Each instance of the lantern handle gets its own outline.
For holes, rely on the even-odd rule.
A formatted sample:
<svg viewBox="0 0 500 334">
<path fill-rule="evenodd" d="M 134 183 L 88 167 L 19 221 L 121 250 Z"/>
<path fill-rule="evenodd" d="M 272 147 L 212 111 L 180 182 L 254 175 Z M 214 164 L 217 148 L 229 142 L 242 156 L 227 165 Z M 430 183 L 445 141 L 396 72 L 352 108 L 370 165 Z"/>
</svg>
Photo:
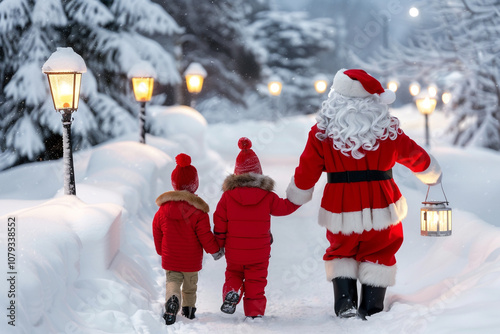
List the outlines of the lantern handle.
<svg viewBox="0 0 500 334">
<path fill-rule="evenodd" d="M 444 189 L 441 181 L 440 183 L 441 189 L 444 196 L 446 205 L 449 205 L 449 203 L 445 194 Z M 431 185 L 428 185 L 427 194 L 426 192 L 425 202 L 427 202 L 427 200 L 429 192 Z"/>
</svg>

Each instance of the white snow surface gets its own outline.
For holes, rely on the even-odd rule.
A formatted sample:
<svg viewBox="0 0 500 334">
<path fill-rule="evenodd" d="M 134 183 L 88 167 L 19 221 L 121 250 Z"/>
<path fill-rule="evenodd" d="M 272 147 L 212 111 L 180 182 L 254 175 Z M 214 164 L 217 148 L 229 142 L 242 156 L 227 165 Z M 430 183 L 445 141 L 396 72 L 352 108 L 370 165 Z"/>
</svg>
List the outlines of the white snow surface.
<svg viewBox="0 0 500 334">
<path fill-rule="evenodd" d="M 127 74 L 128 78 L 141 77 L 149 77 L 156 78 L 156 72 L 152 65 L 149 62 L 145 61 L 141 61 L 132 66 Z"/>
<path fill-rule="evenodd" d="M 500 198 L 499 153 L 481 149 L 450 147 L 442 130 L 449 120 L 438 111 L 430 117 L 433 138 L 430 150 L 442 166 L 444 190 L 453 210 L 453 235 L 449 237 L 422 237 L 419 230 L 419 209 L 428 189 L 403 167 L 395 167 L 395 178 L 409 204 L 408 217 L 404 220 L 405 240 L 397 255 L 398 265 L 397 283 L 387 291 L 384 311 L 364 321 L 357 319 L 339 319 L 333 315 L 333 285 L 326 281 L 322 256 L 327 245 L 324 228 L 316 224 L 324 177 L 316 185 L 313 200 L 291 215 L 272 219 L 273 242 L 266 293 L 268 302 L 265 318 L 255 320 L 245 319 L 241 304 L 233 316 L 219 312 L 226 260 L 215 261 L 206 254 L 199 282 L 196 320 L 189 320 L 179 315 L 176 324 L 166 327 L 161 317 L 165 290 L 165 274 L 153 244 L 151 222 L 157 208 L 153 200 L 162 192 L 171 190 L 170 177 L 176 154 L 183 152 L 191 155 L 200 176 L 200 188 L 197 193 L 208 202 L 213 212 L 221 193 L 220 188 L 224 177 L 233 170 L 238 149 L 237 141 L 242 135 L 250 138 L 263 167 L 263 171 L 277 182 L 276 192 L 283 197 L 304 146 L 308 130 L 314 123 L 314 116 L 299 116 L 280 120 L 276 123 L 252 121 L 207 125 L 193 109 L 173 109 L 157 107 L 147 121 L 170 126 L 172 130 L 155 136 L 147 135 L 146 145 L 137 143 L 135 138 L 122 138 L 74 155 L 77 196 L 63 196 L 63 161 L 28 163 L 0 173 L 0 250 L 4 255 L 1 267 L 4 273 L 0 286 L 3 314 L 0 327 L 0 333 L 220 333 L 497 333 L 500 326 L 499 310 L 500 284 Z M 392 111 L 401 121 L 402 129 L 423 145 L 423 118 L 412 105 Z M 16 219 L 15 299 L 7 296 L 10 288 L 7 264 L 7 226 L 10 217 Z M 9 325 L 9 304 L 14 299 L 16 307 L 15 327 Z M 443 197 L 439 187 L 433 187 L 428 196 Z"/>
<path fill-rule="evenodd" d="M 42 73 L 59 72 L 74 72 L 83 73 L 87 71 L 85 63 L 82 57 L 73 51 L 72 47 L 58 47 L 56 51 L 49 57 L 42 67 Z"/>
</svg>

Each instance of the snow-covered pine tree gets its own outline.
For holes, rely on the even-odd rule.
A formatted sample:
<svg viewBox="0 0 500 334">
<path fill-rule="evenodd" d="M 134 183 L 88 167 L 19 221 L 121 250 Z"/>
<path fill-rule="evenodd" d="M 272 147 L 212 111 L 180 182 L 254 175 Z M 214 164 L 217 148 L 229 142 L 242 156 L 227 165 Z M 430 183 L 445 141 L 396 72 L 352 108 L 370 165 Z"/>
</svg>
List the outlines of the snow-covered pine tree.
<svg viewBox="0 0 500 334">
<path fill-rule="evenodd" d="M 226 120 L 241 117 L 265 117 L 269 115 L 272 102 L 267 90 L 267 80 L 274 74 L 281 76 L 287 90 L 280 99 L 283 109 L 287 109 L 291 112 L 314 112 L 321 101 L 313 88 L 314 66 L 319 52 L 332 48 L 333 30 L 328 20 L 308 20 L 306 16 L 299 14 L 282 13 L 274 15 L 268 1 L 260 0 L 241 0 L 216 2 L 208 0 L 190 0 L 178 1 L 154 0 L 163 6 L 187 32 L 178 42 L 182 45 L 181 72 L 192 62 L 197 62 L 203 65 L 208 73 L 197 107 L 210 120 L 222 119 Z"/>
<path fill-rule="evenodd" d="M 444 107 L 454 115 L 448 131 L 452 133 L 454 143 L 461 146 L 474 145 L 500 150 L 500 48 L 498 44 L 500 29 L 499 0 L 452 0 L 446 1 L 425 2 L 420 8 L 422 17 L 433 18 L 414 32 L 412 39 L 405 45 L 395 44 L 389 50 L 381 50 L 372 59 L 357 61 L 376 73 L 395 73 L 402 79 L 418 80 L 423 83 L 436 83 L 444 90 L 449 90 L 452 94 L 452 101 Z"/>
<path fill-rule="evenodd" d="M 259 11 L 255 16 L 248 29 L 255 45 L 260 45 L 261 56 L 264 78 L 275 75 L 283 81 L 283 89 L 280 98 L 280 109 L 290 113 L 313 113 L 317 110 L 321 100 L 314 88 L 314 78 L 318 73 L 319 60 L 318 55 L 333 48 L 334 31 L 330 20 L 325 18 L 309 19 L 305 12 L 295 12 L 289 13 L 273 11 Z M 268 90 L 265 86 L 268 82 L 262 82 L 261 90 Z"/>
<path fill-rule="evenodd" d="M 162 8 L 149 0 L 5 0 L 0 3 L 0 49 L 1 95 L 4 100 L 0 108 L 0 146 L 2 150 L 0 169 L 29 161 L 58 157 L 61 153 L 59 147 L 52 151 L 51 146 L 63 144 L 60 136 L 62 129 L 60 117 L 55 114 L 46 79 L 41 72 L 42 65 L 57 47 L 71 47 L 86 60 L 88 72 L 83 75 L 80 105 L 72 128 L 72 141 L 75 149 L 87 147 L 131 131 L 138 131 L 137 113 L 139 109 L 135 102 L 126 73 L 139 60 L 149 61 L 155 68 L 158 74 L 157 81 L 163 84 L 177 84 L 180 80 L 173 55 L 148 36 L 155 33 L 170 35 L 183 31 Z"/>
</svg>

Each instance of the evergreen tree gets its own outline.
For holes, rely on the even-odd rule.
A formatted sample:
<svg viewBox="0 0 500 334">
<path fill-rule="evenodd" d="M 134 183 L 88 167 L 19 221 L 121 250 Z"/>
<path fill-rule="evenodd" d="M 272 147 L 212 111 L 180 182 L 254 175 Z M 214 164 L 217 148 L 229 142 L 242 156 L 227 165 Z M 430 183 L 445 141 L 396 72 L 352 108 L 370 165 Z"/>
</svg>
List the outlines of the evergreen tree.
<svg viewBox="0 0 500 334">
<path fill-rule="evenodd" d="M 50 146 L 61 146 L 60 135 L 62 131 L 60 119 L 55 114 L 45 75 L 41 71 L 42 65 L 59 46 L 71 47 L 86 60 L 88 72 L 83 75 L 81 98 L 78 111 L 74 118 L 72 137 L 75 149 L 87 147 L 137 129 L 136 114 L 138 110 L 127 77 L 128 70 L 140 60 L 149 61 L 156 69 L 158 82 L 165 84 L 174 84 L 180 81 L 174 57 L 149 36 L 155 34 L 171 35 L 182 31 L 172 18 L 158 5 L 146 0 L 5 0 L 0 3 L 0 38 L 2 42 L 0 48 L 1 95 L 4 100 L 0 108 L 0 146 L 2 150 L 0 169 L 28 161 L 58 157 L 61 149 L 52 150 Z"/>
<path fill-rule="evenodd" d="M 309 20 L 302 14 L 278 13 L 274 15 L 268 1 L 258 0 L 237 0 L 229 2 L 223 1 L 195 0 L 175 1 L 157 0 L 187 32 L 180 37 L 178 42 L 181 47 L 179 60 L 181 74 L 191 62 L 198 62 L 207 70 L 208 74 L 197 107 L 209 121 L 236 119 L 243 117 L 269 117 L 273 102 L 267 90 L 267 80 L 274 75 L 279 75 L 286 87 L 280 100 L 281 108 L 292 112 L 314 112 L 321 101 L 314 90 L 313 81 L 318 53 L 332 48 L 333 30 L 329 20 Z"/>
<path fill-rule="evenodd" d="M 498 12 L 500 0 L 452 0 L 444 2 L 425 2 L 420 8 L 423 17 L 431 17 L 433 21 L 427 21 L 406 45 L 396 45 L 388 50 L 381 50 L 375 57 L 360 62 L 374 71 L 382 73 L 397 73 L 401 79 L 418 79 L 422 82 L 431 83 L 438 83 L 443 90 L 449 90 L 452 94 L 452 100 L 446 107 L 454 116 L 449 129 L 453 136 L 455 144 L 463 146 L 473 144 L 493 149 L 500 150 L 500 55 L 498 46 L 500 19 Z"/>
</svg>

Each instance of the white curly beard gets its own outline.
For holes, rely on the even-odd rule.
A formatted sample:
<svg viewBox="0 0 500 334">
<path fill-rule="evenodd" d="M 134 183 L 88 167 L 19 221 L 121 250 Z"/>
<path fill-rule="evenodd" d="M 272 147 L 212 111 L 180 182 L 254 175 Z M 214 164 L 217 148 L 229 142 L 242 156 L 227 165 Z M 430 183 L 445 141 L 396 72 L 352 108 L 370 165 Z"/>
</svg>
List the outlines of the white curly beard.
<svg viewBox="0 0 500 334">
<path fill-rule="evenodd" d="M 321 109 L 316 117 L 318 128 L 326 132 L 315 134 L 319 140 L 323 140 L 329 137 L 332 139 L 334 148 L 341 151 L 345 156 L 351 156 L 356 159 L 362 159 L 365 155 L 365 151 L 373 151 L 377 149 L 379 145 L 379 141 L 389 138 L 394 141 L 401 132 L 399 128 L 399 121 L 396 117 L 392 117 L 389 112 L 386 104 L 380 103 L 378 96 L 371 96 L 364 98 L 358 98 L 346 97 L 331 90 L 327 100 L 322 103 Z"/>
</svg>

